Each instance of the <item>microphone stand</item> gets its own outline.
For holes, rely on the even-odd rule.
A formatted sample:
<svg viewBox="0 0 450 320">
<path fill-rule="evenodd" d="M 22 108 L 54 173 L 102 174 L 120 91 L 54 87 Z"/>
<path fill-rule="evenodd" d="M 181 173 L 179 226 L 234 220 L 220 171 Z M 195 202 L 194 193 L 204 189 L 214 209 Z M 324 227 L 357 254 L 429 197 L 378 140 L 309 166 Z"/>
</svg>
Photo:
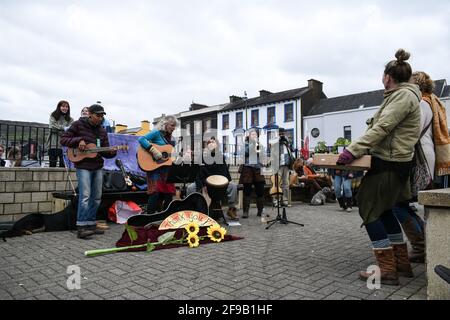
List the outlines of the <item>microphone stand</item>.
<svg viewBox="0 0 450 320">
<path fill-rule="evenodd" d="M 297 225 L 304 227 L 304 224 L 299 223 L 291 221 L 287 219 L 286 208 L 287 207 L 283 207 L 283 212 L 281 216 L 280 211 L 280 205 L 281 201 L 280 201 L 279 182 L 279 170 L 278 170 L 275 175 L 275 189 L 277 193 L 277 216 L 274 220 L 267 221 L 268 226 L 265 229 L 267 230 L 277 222 L 279 222 L 282 224 L 289 224 L 289 223 Z M 288 151 L 289 157 L 291 159 L 291 155 L 289 147 L 286 143 L 286 141 L 280 139 L 280 143 L 284 145 Z M 278 168 L 280 167 L 279 163 L 280 165 L 281 154 L 278 158 Z"/>
</svg>

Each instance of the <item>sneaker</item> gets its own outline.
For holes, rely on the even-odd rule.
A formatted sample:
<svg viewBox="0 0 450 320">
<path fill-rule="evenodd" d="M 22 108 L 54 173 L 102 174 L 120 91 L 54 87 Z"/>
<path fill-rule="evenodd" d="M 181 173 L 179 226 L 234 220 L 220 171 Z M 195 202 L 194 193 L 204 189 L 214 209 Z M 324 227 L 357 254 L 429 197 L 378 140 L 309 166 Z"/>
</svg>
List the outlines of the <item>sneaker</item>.
<svg viewBox="0 0 450 320">
<path fill-rule="evenodd" d="M 242 218 L 247 219 L 245 218 L 249 218 L 249 213 L 247 212 L 243 212 Z"/>
<path fill-rule="evenodd" d="M 345 210 L 349 213 L 353 212 L 352 211 L 352 207 L 349 207 Z"/>
<path fill-rule="evenodd" d="M 88 230 L 90 230 L 96 234 L 98 235 L 106 233 L 105 232 L 105 231 L 97 226 L 98 225 L 93 225 L 88 227 Z"/>
</svg>

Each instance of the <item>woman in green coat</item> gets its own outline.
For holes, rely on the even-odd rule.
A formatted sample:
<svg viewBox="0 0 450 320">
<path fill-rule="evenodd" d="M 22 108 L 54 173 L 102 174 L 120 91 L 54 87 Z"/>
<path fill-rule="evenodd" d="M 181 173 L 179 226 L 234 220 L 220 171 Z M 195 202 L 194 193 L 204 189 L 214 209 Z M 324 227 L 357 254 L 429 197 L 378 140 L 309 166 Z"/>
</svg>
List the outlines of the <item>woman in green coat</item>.
<svg viewBox="0 0 450 320">
<path fill-rule="evenodd" d="M 393 206 L 407 205 L 407 201 L 411 198 L 410 181 L 410 174 L 415 145 L 419 139 L 421 114 L 419 105 L 421 98 L 421 93 L 417 85 L 409 83 L 412 73 L 411 67 L 407 61 L 411 55 L 400 48 L 396 54 L 396 60 L 391 61 L 386 65 L 383 75 L 382 81 L 385 88 L 384 99 L 378 111 L 370 121 L 368 128 L 364 135 L 354 142 L 339 155 L 338 164 L 347 164 L 366 154 L 370 154 L 372 158 L 371 168 L 363 178 L 357 196 L 359 212 L 372 244 L 375 256 L 381 271 L 381 283 L 389 285 L 399 285 L 399 276 L 414 277 L 408 257 L 407 246 L 403 239 L 402 230 L 392 211 Z M 360 272 L 360 279 L 366 281 L 372 274 L 365 272 Z"/>
</svg>

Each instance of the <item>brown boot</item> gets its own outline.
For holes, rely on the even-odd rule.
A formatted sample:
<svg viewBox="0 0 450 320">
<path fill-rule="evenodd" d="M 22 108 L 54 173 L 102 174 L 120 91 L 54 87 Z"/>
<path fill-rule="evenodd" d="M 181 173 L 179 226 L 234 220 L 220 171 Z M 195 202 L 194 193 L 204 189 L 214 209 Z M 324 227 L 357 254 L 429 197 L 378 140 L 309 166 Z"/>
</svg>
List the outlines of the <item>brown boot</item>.
<svg viewBox="0 0 450 320">
<path fill-rule="evenodd" d="M 406 221 L 401 224 L 402 228 L 408 239 L 411 244 L 412 250 L 409 254 L 409 261 L 417 263 L 424 263 L 425 259 L 425 237 L 423 233 L 418 231 L 412 217 L 408 217 Z"/>
<path fill-rule="evenodd" d="M 234 207 L 230 207 L 227 212 L 228 217 L 233 220 L 236 220 L 237 218 L 237 209 Z"/>
<path fill-rule="evenodd" d="M 389 247 L 390 248 L 377 248 L 373 249 L 381 274 L 381 278 L 380 280 L 381 284 L 390 285 L 399 285 L 399 280 L 398 275 L 396 269 L 396 257 L 395 259 L 393 248 Z M 367 279 L 373 275 L 366 272 L 360 272 L 359 278 L 364 281 L 369 280 Z"/>
<path fill-rule="evenodd" d="M 393 244 L 393 246 L 394 254 L 397 260 L 397 272 L 399 276 L 405 276 L 403 277 L 413 278 L 414 276 L 408 256 L 407 244 L 405 243 L 401 243 L 403 244 Z"/>
</svg>

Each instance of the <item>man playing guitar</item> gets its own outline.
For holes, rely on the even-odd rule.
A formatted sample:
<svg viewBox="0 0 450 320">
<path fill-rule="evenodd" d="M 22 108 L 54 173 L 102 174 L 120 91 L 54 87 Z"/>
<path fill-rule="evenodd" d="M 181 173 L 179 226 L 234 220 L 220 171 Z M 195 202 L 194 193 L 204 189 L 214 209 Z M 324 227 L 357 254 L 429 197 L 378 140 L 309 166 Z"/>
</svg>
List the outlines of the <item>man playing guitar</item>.
<svg viewBox="0 0 450 320">
<path fill-rule="evenodd" d="M 101 202 L 103 182 L 103 174 L 102 170 L 104 163 L 103 157 L 108 158 L 113 158 L 116 154 L 116 150 L 100 152 L 93 158 L 87 157 L 78 162 L 74 163 L 76 169 L 79 191 L 79 195 L 77 217 L 78 238 L 86 238 L 94 234 L 103 234 L 104 231 L 96 227 L 96 214 Z M 87 144 L 95 144 L 98 148 L 103 147 L 109 147 L 109 143 L 107 134 L 104 128 L 100 125 L 105 114 L 104 108 L 97 103 L 89 107 L 89 116 L 75 121 L 66 132 L 62 134 L 61 141 L 61 145 L 72 148 L 78 148 L 81 152 L 86 149 Z"/>
<path fill-rule="evenodd" d="M 147 193 L 149 196 L 147 209 L 147 213 L 150 214 L 156 212 L 159 199 L 163 201 L 163 206 L 162 211 L 169 204 L 176 191 L 174 184 L 166 182 L 170 166 L 161 166 L 153 170 L 147 172 Z M 176 127 L 177 121 L 175 117 L 170 115 L 163 118 L 163 119 L 158 125 L 158 127 L 140 138 L 138 141 L 141 147 L 149 152 L 154 160 L 158 161 L 163 158 L 163 154 L 154 146 L 159 146 L 168 145 L 175 146 L 175 141 L 172 134 Z"/>
</svg>

